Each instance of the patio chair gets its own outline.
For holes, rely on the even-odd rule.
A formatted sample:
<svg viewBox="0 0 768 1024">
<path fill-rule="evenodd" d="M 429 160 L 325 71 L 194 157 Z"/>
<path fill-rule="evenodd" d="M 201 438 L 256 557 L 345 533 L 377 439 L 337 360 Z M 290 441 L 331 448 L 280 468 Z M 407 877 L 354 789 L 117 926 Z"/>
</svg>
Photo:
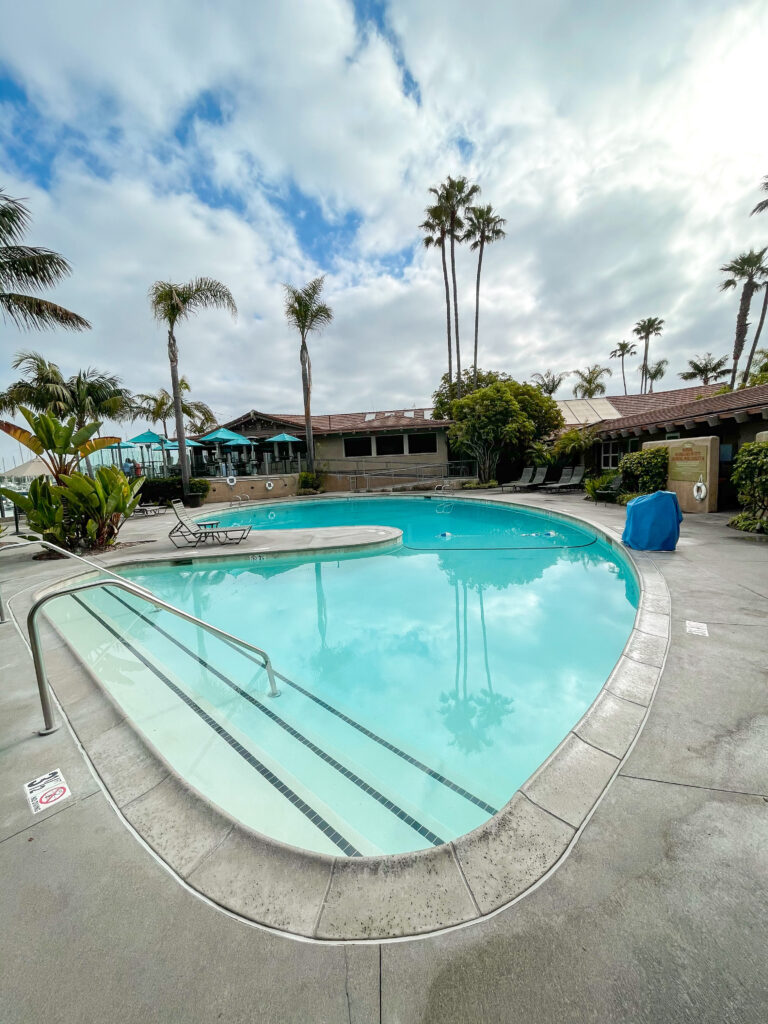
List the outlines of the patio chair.
<svg viewBox="0 0 768 1024">
<path fill-rule="evenodd" d="M 616 501 L 621 488 L 622 478 L 621 474 L 617 473 L 609 482 L 605 488 L 595 491 L 595 499 L 600 500 L 607 503 Z"/>
<path fill-rule="evenodd" d="M 569 482 L 562 487 L 557 488 L 563 490 L 580 490 L 583 486 L 584 475 L 586 467 L 582 465 L 574 468 L 573 474 Z"/>
<path fill-rule="evenodd" d="M 206 543 L 209 539 L 219 543 L 238 543 L 247 537 L 251 530 L 251 526 L 243 527 L 219 528 L 219 520 L 193 520 L 188 514 L 182 502 L 178 499 L 172 499 L 172 506 L 178 521 L 169 533 L 169 538 L 177 549 L 187 544 L 196 547 L 201 543 Z"/>
<path fill-rule="evenodd" d="M 558 481 L 548 484 L 541 488 L 542 491 L 549 491 L 561 489 L 570 484 L 570 482 L 574 472 L 574 467 L 564 467 L 562 470 L 560 479 Z"/>
<path fill-rule="evenodd" d="M 535 471 L 533 478 L 527 483 L 509 483 L 505 486 L 515 491 L 521 491 L 539 488 L 544 482 L 546 478 L 547 467 L 538 467 Z"/>
<path fill-rule="evenodd" d="M 156 515 L 165 514 L 167 508 L 158 504 L 145 504 L 143 505 L 138 505 L 134 510 L 134 515 L 145 517 L 156 516 Z"/>
<path fill-rule="evenodd" d="M 514 489 L 521 485 L 526 485 L 531 482 L 534 472 L 534 467 L 530 466 L 525 468 L 518 479 L 514 481 L 510 481 L 501 485 L 502 494 L 507 489 Z"/>
<path fill-rule="evenodd" d="M 456 485 L 456 481 L 450 478 L 445 478 L 441 483 L 437 484 L 434 488 L 435 492 L 445 492 L 450 491 L 455 489 Z"/>
</svg>

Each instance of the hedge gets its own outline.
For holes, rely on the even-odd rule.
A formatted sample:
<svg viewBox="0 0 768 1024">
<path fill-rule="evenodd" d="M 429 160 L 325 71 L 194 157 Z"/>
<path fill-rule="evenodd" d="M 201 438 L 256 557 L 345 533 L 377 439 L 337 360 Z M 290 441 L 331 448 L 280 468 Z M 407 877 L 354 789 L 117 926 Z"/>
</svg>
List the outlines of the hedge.
<svg viewBox="0 0 768 1024">
<path fill-rule="evenodd" d="M 141 490 L 142 501 L 149 503 L 169 503 L 173 499 L 183 499 L 182 483 L 180 477 L 164 479 L 146 479 Z M 205 497 L 211 488 L 208 480 L 193 477 L 190 481 L 190 493 L 200 493 Z"/>
<path fill-rule="evenodd" d="M 744 507 L 743 512 L 732 519 L 729 525 L 748 532 L 768 533 L 768 442 L 750 442 L 742 445 L 737 454 L 731 479 L 737 489 L 738 497 Z"/>
<path fill-rule="evenodd" d="M 665 489 L 667 484 L 668 470 L 668 449 L 665 445 L 626 454 L 621 458 L 618 468 L 622 475 L 621 491 L 636 494 L 646 494 Z"/>
</svg>

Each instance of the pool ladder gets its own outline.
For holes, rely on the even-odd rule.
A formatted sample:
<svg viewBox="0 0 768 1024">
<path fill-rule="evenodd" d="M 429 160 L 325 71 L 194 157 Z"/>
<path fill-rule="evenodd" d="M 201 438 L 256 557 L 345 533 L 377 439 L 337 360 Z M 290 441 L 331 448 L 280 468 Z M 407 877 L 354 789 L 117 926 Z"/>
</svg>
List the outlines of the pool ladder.
<svg viewBox="0 0 768 1024">
<path fill-rule="evenodd" d="M 43 540 L 27 543 L 40 545 L 55 552 L 78 560 L 106 575 L 108 579 L 89 580 L 69 585 L 42 596 L 31 607 L 27 616 L 27 626 L 44 720 L 44 728 L 38 731 L 40 735 L 46 735 L 59 729 L 54 717 L 49 683 L 45 666 L 37 619 L 38 613 L 48 601 L 82 591 L 109 586 L 121 589 L 181 618 L 217 636 L 233 647 L 242 647 L 255 654 L 264 667 L 268 676 L 270 697 L 278 697 L 280 692 L 276 685 L 273 667 L 269 655 L 262 649 L 190 614 L 162 600 L 144 588 L 132 583 L 95 562 L 61 548 Z"/>
</svg>

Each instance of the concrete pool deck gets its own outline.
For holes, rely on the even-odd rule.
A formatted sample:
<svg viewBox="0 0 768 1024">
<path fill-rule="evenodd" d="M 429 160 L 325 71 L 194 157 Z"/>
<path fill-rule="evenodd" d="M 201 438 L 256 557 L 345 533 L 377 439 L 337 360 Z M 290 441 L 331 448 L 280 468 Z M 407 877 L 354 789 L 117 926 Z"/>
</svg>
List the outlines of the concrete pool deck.
<svg viewBox="0 0 768 1024">
<path fill-rule="evenodd" d="M 672 594 L 672 646 L 646 729 L 569 857 L 537 890 L 493 918 L 443 935 L 389 944 L 339 945 L 299 943 L 234 921 L 181 887 L 121 824 L 66 731 L 37 738 L 40 712 L 29 658 L 13 625 L 2 625 L 0 858 L 4 878 L 0 948 L 4 1020 L 217 1020 L 307 1021 L 628 1020 L 763 1021 L 768 1005 L 765 953 L 768 943 L 768 754 L 768 702 L 765 675 L 768 645 L 768 545 L 757 545 L 725 528 L 725 516 L 688 517 L 677 553 L 653 556 Z M 22 793 L 23 783 L 55 766 L 62 769 L 74 798 L 32 819 Z M 42 584 L 62 563 L 32 562 L 18 550 L 0 555 L 3 598 Z M 624 509 L 589 505 L 578 498 L 530 496 L 517 502 L 584 515 L 615 528 L 623 521 Z M 165 517 L 127 525 L 123 538 L 166 534 L 171 523 Z M 708 623 L 709 637 L 686 633 L 686 619 Z M 142 558 L 160 543 L 117 552 Z"/>
</svg>

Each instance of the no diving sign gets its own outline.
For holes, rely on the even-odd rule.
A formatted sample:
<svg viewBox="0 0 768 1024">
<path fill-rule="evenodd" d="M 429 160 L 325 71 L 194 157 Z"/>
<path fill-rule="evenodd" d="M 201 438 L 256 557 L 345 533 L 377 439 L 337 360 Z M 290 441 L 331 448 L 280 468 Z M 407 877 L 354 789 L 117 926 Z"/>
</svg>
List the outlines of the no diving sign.
<svg viewBox="0 0 768 1024">
<path fill-rule="evenodd" d="M 24 788 L 32 813 L 36 814 L 46 810 L 70 796 L 71 792 L 59 769 L 55 769 L 50 772 L 25 784 Z"/>
</svg>

